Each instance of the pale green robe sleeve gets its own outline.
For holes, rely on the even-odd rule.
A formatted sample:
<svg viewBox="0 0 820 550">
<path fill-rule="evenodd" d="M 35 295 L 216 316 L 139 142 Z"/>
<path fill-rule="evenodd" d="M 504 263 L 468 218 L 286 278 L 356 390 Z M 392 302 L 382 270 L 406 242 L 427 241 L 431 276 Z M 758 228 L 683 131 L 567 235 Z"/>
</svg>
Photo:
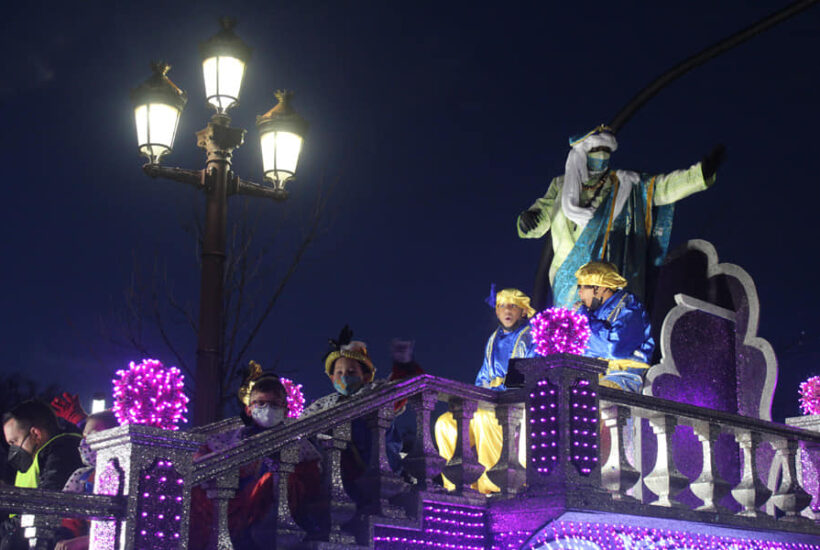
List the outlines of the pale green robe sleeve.
<svg viewBox="0 0 820 550">
<path fill-rule="evenodd" d="M 698 163 L 687 169 L 674 171 L 668 174 L 664 174 L 655 176 L 655 183 L 653 199 L 654 206 L 660 206 L 674 203 L 684 198 L 697 192 L 705 190 L 713 184 L 715 180 L 714 174 L 709 180 L 704 180 L 701 163 Z"/>
<path fill-rule="evenodd" d="M 529 210 L 537 210 L 539 213 L 538 225 L 530 231 L 523 231 L 520 226 L 520 216 L 515 220 L 519 238 L 542 238 L 551 228 L 551 222 L 556 204 L 556 199 L 559 198 L 559 194 L 563 178 L 559 176 L 553 179 L 545 195 L 535 201 Z M 560 207 L 560 198 L 558 205 Z"/>
</svg>

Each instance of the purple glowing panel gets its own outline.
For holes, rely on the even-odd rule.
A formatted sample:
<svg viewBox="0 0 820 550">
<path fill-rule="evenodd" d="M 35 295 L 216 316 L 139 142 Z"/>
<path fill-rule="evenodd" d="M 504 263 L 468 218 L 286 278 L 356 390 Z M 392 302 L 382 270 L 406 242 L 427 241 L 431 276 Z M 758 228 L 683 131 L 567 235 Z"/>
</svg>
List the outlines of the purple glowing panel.
<svg viewBox="0 0 820 550">
<path fill-rule="evenodd" d="M 532 534 L 531 531 L 518 530 L 495 534 L 491 548 L 493 550 L 519 550 L 525 542 L 529 539 Z"/>
<path fill-rule="evenodd" d="M 667 550 L 674 549 L 697 550 L 820 550 L 820 545 L 800 543 L 779 542 L 710 535 L 691 532 L 623 525 L 615 525 L 587 522 L 572 522 L 558 521 L 550 524 L 535 534 L 521 548 L 525 550 Z"/>
<path fill-rule="evenodd" d="M 123 472 L 118 463 L 118 459 L 113 459 L 108 461 L 99 476 L 96 477 L 95 494 L 114 496 L 120 494 L 123 486 Z M 111 520 L 93 520 L 91 526 L 90 539 L 90 547 L 100 550 L 115 550 L 118 536 L 118 522 Z"/>
<path fill-rule="evenodd" d="M 164 459 L 157 459 L 151 467 L 140 472 L 137 514 L 136 521 L 136 547 L 142 550 L 168 550 L 178 547 L 183 509 L 183 491 L 184 481 L 174 468 L 171 461 Z"/>
<path fill-rule="evenodd" d="M 692 311 L 684 315 L 676 322 L 671 338 L 671 354 L 680 377 L 669 375 L 661 375 L 654 380 L 652 390 L 654 396 L 671 400 L 733 413 L 738 413 L 737 376 L 735 360 L 735 325 L 731 321 L 700 311 Z"/>
<path fill-rule="evenodd" d="M 470 550 L 485 550 L 486 513 L 482 508 L 424 501 L 423 508 L 422 530 L 376 525 L 374 529 L 373 548 L 377 550 L 401 550 L 415 548 L 448 548 Z"/>
<path fill-rule="evenodd" d="M 536 470 L 543 475 L 549 475 L 555 468 L 558 463 L 559 451 L 559 425 L 558 394 L 559 388 L 546 379 L 541 379 L 534 390 L 529 393 L 527 404 L 527 412 L 529 439 L 528 443 L 530 460 Z"/>
<path fill-rule="evenodd" d="M 571 462 L 578 470 L 581 475 L 589 475 L 597 465 L 599 459 L 598 442 L 598 413 L 596 393 L 590 386 L 590 381 L 583 379 L 578 379 L 570 389 L 570 448 Z"/>
</svg>

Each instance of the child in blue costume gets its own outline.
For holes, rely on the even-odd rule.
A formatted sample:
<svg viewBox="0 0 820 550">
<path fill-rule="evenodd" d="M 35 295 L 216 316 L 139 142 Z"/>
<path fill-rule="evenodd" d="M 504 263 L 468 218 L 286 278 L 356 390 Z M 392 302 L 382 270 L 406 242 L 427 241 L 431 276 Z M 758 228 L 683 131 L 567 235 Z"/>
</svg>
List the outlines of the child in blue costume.
<svg viewBox="0 0 820 550">
<path fill-rule="evenodd" d="M 533 342 L 529 320 L 536 312 L 530 305 L 530 298 L 518 289 L 504 289 L 496 295 L 493 288 L 488 303 L 495 308 L 499 326 L 489 337 L 485 350 L 484 361 L 475 381 L 475 385 L 500 391 L 506 390 L 505 381 L 508 370 L 509 360 L 513 358 L 529 358 L 535 356 L 535 346 Z M 493 467 L 500 457 L 503 444 L 501 427 L 496 420 L 494 411 L 479 408 L 471 419 L 469 432 L 471 446 L 475 446 L 479 463 L 485 467 L 485 471 L 473 487 L 486 494 L 501 490 L 486 476 L 486 471 Z M 438 418 L 435 425 L 435 435 L 440 455 L 448 460 L 453 456 L 458 436 L 458 430 L 452 413 L 446 412 Z M 452 490 L 454 486 L 445 476 L 443 479 L 445 488 Z"/>
<path fill-rule="evenodd" d="M 618 272 L 613 264 L 605 262 L 588 262 L 576 272 L 579 300 L 575 306 L 576 311 L 586 316 L 589 322 L 591 335 L 584 355 L 610 361 L 607 371 L 600 379 L 600 385 L 639 394 L 655 347 L 649 317 L 643 305 L 634 295 L 626 291 L 627 281 Z"/>
</svg>

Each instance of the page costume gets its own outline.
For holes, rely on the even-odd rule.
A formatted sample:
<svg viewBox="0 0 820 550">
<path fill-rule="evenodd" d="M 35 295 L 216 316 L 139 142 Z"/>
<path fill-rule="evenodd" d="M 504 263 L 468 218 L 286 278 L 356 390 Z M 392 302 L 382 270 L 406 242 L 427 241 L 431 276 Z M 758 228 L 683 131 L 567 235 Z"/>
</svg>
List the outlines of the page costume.
<svg viewBox="0 0 820 550">
<path fill-rule="evenodd" d="M 715 177 L 704 180 L 701 163 L 668 174 L 654 175 L 623 170 L 608 170 L 599 174 L 591 173 L 587 165 L 587 156 L 591 148 L 605 147 L 614 152 L 618 142 L 606 126 L 600 126 L 588 134 L 570 140 L 571 149 L 566 164 L 566 173 L 553 179 L 545 195 L 535 201 L 529 210 L 537 213 L 537 226 L 528 230 L 523 229 L 519 217 L 518 234 L 520 238 L 540 238 L 550 231 L 554 254 L 549 272 L 549 279 L 553 292 L 553 305 L 570 308 L 574 299 L 575 285 L 574 272 L 592 259 L 612 262 L 629 282 L 629 290 L 640 298 L 644 296 L 647 265 L 660 265 L 666 254 L 670 239 L 675 202 L 713 185 Z"/>
<path fill-rule="evenodd" d="M 500 326 L 490 336 L 485 348 L 484 361 L 475 381 L 475 385 L 502 391 L 506 390 L 505 381 L 510 359 L 535 357 L 535 348 L 529 323 L 524 318 L 521 325 L 509 331 Z M 486 469 L 473 487 L 483 494 L 501 491 L 488 477 L 486 472 L 498 462 L 503 446 L 502 429 L 496 418 L 494 409 L 478 408 L 470 422 L 469 429 L 470 445 L 475 447 L 479 463 Z M 440 455 L 449 461 L 453 456 L 458 438 L 458 427 L 451 412 L 445 412 L 436 421 L 434 431 Z M 529 302 L 529 298 L 520 291 L 513 289 L 506 289 L 490 299 L 496 305 L 511 303 L 522 307 L 529 319 L 535 312 Z M 454 484 L 442 475 L 445 488 L 451 491 L 455 488 Z"/>
<path fill-rule="evenodd" d="M 600 385 L 640 394 L 644 376 L 655 347 L 655 343 L 651 335 L 651 326 L 649 316 L 640 301 L 632 294 L 623 289 L 627 282 L 615 271 L 613 266 L 599 262 L 593 262 L 584 266 L 576 273 L 578 285 L 596 286 L 613 290 L 614 294 L 592 311 L 579 301 L 574 309 L 588 318 L 590 329 L 590 336 L 584 356 L 609 360 L 609 365 L 606 373 L 599 378 Z"/>
</svg>

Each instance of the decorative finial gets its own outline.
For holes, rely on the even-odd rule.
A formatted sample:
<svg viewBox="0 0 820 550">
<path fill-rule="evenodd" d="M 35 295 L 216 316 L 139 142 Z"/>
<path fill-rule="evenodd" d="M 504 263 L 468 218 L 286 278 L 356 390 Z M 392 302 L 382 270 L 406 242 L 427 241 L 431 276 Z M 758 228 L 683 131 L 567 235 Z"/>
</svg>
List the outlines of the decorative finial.
<svg viewBox="0 0 820 550">
<path fill-rule="evenodd" d="M 235 27 L 237 22 L 236 18 L 229 16 L 223 16 L 219 18 L 219 22 L 223 30 L 228 31 L 233 31 L 234 27 Z"/>
</svg>

